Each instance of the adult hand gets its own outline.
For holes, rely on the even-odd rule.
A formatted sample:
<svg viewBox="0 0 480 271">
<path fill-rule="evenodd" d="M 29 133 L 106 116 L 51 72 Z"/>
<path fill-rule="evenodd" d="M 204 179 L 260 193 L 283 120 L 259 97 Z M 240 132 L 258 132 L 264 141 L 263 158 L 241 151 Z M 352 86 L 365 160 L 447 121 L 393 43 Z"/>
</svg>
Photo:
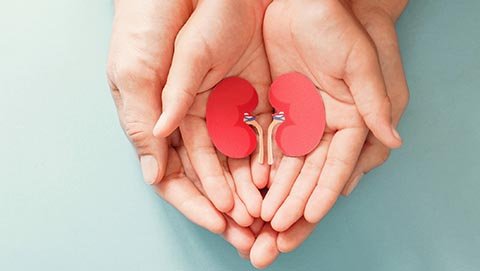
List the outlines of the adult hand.
<svg viewBox="0 0 480 271">
<path fill-rule="evenodd" d="M 268 55 L 274 77 L 286 71 L 300 71 L 312 79 L 320 89 L 324 90 L 334 98 L 346 103 L 354 103 L 367 126 L 380 141 L 390 147 L 397 147 L 401 146 L 401 140 L 392 123 L 390 101 L 386 93 L 385 85 L 374 44 L 353 15 L 351 10 L 350 1 L 342 0 L 326 0 L 322 1 L 300 0 L 287 0 L 283 1 L 274 1 L 268 8 L 265 16 L 264 29 L 264 36 Z"/>
<path fill-rule="evenodd" d="M 108 67 L 108 76 L 122 125 L 128 136 L 135 146 L 139 155 L 146 183 L 156 183 L 162 178 L 167 158 L 168 146 L 166 139 L 153 137 L 152 131 L 155 123 L 162 111 L 162 88 L 167 111 L 176 109 L 188 110 L 194 94 L 190 102 L 186 102 L 182 95 L 192 91 L 209 89 L 224 77 L 230 74 L 241 74 L 246 67 L 258 66 L 256 58 L 265 54 L 261 32 L 261 25 L 266 4 L 255 1 L 229 2 L 210 0 L 200 2 L 183 0 L 179 1 L 139 1 L 117 0 L 116 9 Z M 237 218 L 241 217 L 239 209 L 244 204 L 239 204 L 237 210 L 233 210 L 235 201 L 240 201 L 233 194 L 227 179 L 219 174 L 219 161 L 205 164 L 209 167 L 202 167 L 199 171 L 205 190 L 217 209 L 224 212 L 232 211 Z M 252 196 L 248 194 L 252 186 L 244 185 L 238 190 L 242 198 L 256 198 L 248 202 L 249 209 L 253 215 L 259 213 L 261 198 L 258 193 Z M 198 166 L 202 158 L 211 159 L 211 153 L 194 150 L 194 165 Z M 198 143 L 206 142 L 207 136 L 188 136 L 199 140 L 188 145 L 190 150 Z M 247 174 L 243 167 L 244 163 L 237 163 L 237 175 Z M 253 172 L 265 175 L 269 168 L 257 167 Z M 263 80 L 269 82 L 268 64 L 265 68 Z M 257 177 L 263 183 L 266 178 Z M 245 216 L 243 222 L 252 219 Z M 177 108 L 179 100 L 183 105 Z M 259 86 L 264 81 L 258 80 Z M 241 184 L 249 184 L 248 180 Z M 205 147 L 204 151 L 210 150 Z"/>
<path fill-rule="evenodd" d="M 299 0 L 295 1 L 274 1 L 268 8 L 265 16 L 264 35 L 273 78 L 288 72 L 297 71 L 308 76 L 320 91 L 324 100 L 326 115 L 326 130 L 321 142 L 316 149 L 305 157 L 276 156 L 276 162 L 272 168 L 272 183 L 262 205 L 262 218 L 266 221 L 271 221 L 272 228 L 278 231 L 285 231 L 302 216 L 312 223 L 318 222 L 332 207 L 352 173 L 368 132 L 366 124 L 384 141 L 393 146 L 399 145 L 400 141 L 395 138 L 390 122 L 390 102 L 386 94 L 383 80 L 375 50 L 368 36 L 357 23 L 347 6 L 338 0 L 316 1 Z"/>
<path fill-rule="evenodd" d="M 380 59 L 381 67 L 386 86 L 387 93 L 392 103 L 392 115 L 394 125 L 397 125 L 408 103 L 409 93 L 402 64 L 398 42 L 394 24 L 406 6 L 408 1 L 406 0 L 400 1 L 392 0 L 374 1 L 361 0 L 357 1 L 353 1 L 353 12 L 369 34 L 375 44 Z M 364 146 L 349 182 L 342 191 L 342 195 L 348 195 L 354 188 L 363 174 L 382 164 L 388 158 L 389 148 L 376 139 L 372 133 L 370 133 Z M 277 246 L 280 251 L 285 253 L 293 250 L 299 246 L 311 233 L 317 224 L 308 223 L 303 217 L 286 231 L 279 233 L 277 240 Z"/>
</svg>

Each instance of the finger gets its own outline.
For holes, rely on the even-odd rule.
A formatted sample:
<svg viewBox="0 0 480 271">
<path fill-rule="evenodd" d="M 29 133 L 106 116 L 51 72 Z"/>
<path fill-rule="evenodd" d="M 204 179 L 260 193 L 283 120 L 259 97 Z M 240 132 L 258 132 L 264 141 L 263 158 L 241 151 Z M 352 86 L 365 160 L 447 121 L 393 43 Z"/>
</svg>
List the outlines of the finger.
<svg viewBox="0 0 480 271">
<path fill-rule="evenodd" d="M 233 207 L 227 214 L 228 215 L 239 225 L 243 227 L 247 227 L 251 225 L 253 223 L 254 219 L 248 212 L 248 211 L 245 205 L 241 200 L 236 192 L 235 187 L 235 185 L 232 177 L 229 172 L 225 172 L 224 175 L 229 185 L 232 192 L 234 202 Z"/>
<path fill-rule="evenodd" d="M 184 173 L 186 176 L 203 195 L 205 196 L 206 194 L 203 188 L 199 178 L 194 169 L 190 159 L 188 156 L 188 152 L 184 146 L 181 146 L 176 148 L 176 152 L 177 152 L 180 158 L 183 167 Z"/>
<path fill-rule="evenodd" d="M 188 153 L 193 166 L 201 182 L 207 196 L 212 202 L 218 210 L 225 213 L 229 211 L 233 208 L 234 202 L 231 190 L 224 175 L 223 169 L 220 163 L 213 145 L 209 138 L 205 122 L 203 119 L 193 116 L 187 116 L 181 124 L 180 129 L 184 142 L 185 147 Z"/>
<path fill-rule="evenodd" d="M 368 137 L 366 142 L 359 157 L 357 164 L 349 180 L 345 186 L 342 191 L 342 195 L 346 196 L 350 195 L 355 188 L 366 173 L 379 166 L 385 162 L 389 156 L 390 150 L 386 147 L 371 134 Z"/>
<path fill-rule="evenodd" d="M 193 102 L 196 94 L 200 91 L 200 87 L 204 79 L 211 67 L 211 56 L 205 43 L 202 36 L 197 33 L 192 25 L 197 19 L 194 13 L 190 19 L 183 28 L 176 41 L 174 54 L 167 81 L 162 93 L 162 98 L 163 112 L 155 126 L 153 132 L 156 136 L 165 137 L 169 135 L 175 128 L 179 126 L 182 119 L 184 118 Z"/>
<path fill-rule="evenodd" d="M 122 96 L 121 101 L 117 102 L 118 113 L 122 128 L 137 152 L 139 158 L 144 180 L 148 184 L 153 184 L 157 183 L 163 178 L 167 161 L 168 147 L 166 139 L 160 139 L 153 136 L 152 129 L 156 118 L 160 111 L 160 105 L 155 94 L 155 90 L 144 87 L 145 92 L 130 92 L 129 90 L 123 91 L 116 91 Z"/>
<path fill-rule="evenodd" d="M 325 134 L 322 139 L 318 147 L 306 157 L 305 162 L 301 170 L 300 174 L 295 181 L 289 194 L 274 216 L 271 222 L 272 228 L 278 232 L 282 232 L 286 230 L 302 217 L 309 197 L 314 189 L 317 183 L 327 155 L 329 145 L 332 137 L 331 134 Z"/>
<path fill-rule="evenodd" d="M 235 189 L 232 178 L 228 173 L 224 173 L 227 181 L 233 193 L 234 207 L 226 214 L 229 216 L 238 224 L 243 227 L 247 227 L 253 223 L 253 219 L 248 212 L 244 204 L 241 200 L 237 195 Z M 178 147 L 177 151 L 180 157 L 186 175 L 203 195 L 207 195 L 191 163 L 186 150 L 184 147 Z M 226 158 L 222 155 L 219 160 L 222 164 L 226 163 Z"/>
<path fill-rule="evenodd" d="M 366 137 L 367 130 L 362 128 L 349 128 L 335 132 L 329 147 L 328 154 L 317 185 L 314 190 L 307 203 L 304 214 L 306 220 L 311 223 L 318 223 L 327 213 L 333 206 L 340 193 L 350 177 L 357 161 Z"/>
<path fill-rule="evenodd" d="M 249 228 L 242 227 L 235 223 L 231 218 L 225 217 L 227 223 L 226 228 L 222 235 L 223 238 L 238 250 L 239 254 L 244 255 L 248 255 L 252 246 L 253 246 L 255 239 L 253 234 Z"/>
<path fill-rule="evenodd" d="M 250 256 L 251 262 L 254 267 L 260 269 L 266 268 L 268 266 L 273 263 L 278 256 L 279 252 L 276 244 L 277 234 L 270 226 L 269 223 L 265 224 L 257 238 L 254 243 L 251 249 Z"/>
<path fill-rule="evenodd" d="M 312 224 L 307 222 L 304 218 L 299 219 L 294 225 L 286 231 L 278 234 L 277 242 L 277 246 L 280 252 L 284 253 L 288 253 L 294 250 L 300 246 L 314 230 L 317 224 Z"/>
<path fill-rule="evenodd" d="M 390 100 L 387 94 L 384 80 L 374 45 L 367 40 L 364 42 L 357 42 L 355 47 L 352 48 L 346 66 L 346 72 L 344 76 L 344 80 L 350 88 L 357 107 L 367 126 L 378 139 L 387 146 L 394 148 L 400 147 L 402 143 L 401 139 L 392 122 L 391 115 L 391 105 Z"/>
<path fill-rule="evenodd" d="M 392 119 L 394 126 L 397 126 L 400 119 L 408 103 L 409 97 L 409 92 L 405 74 L 403 67 L 398 40 L 394 24 L 386 16 L 376 16 L 373 22 L 365 26 L 367 31 L 370 35 L 376 46 L 379 57 L 381 69 L 385 81 L 387 93 L 392 103 Z"/>
<path fill-rule="evenodd" d="M 190 220 L 200 226 L 205 228 L 210 231 L 217 234 L 224 232 L 226 225 L 222 214 L 217 211 L 208 199 L 203 196 L 195 187 L 191 181 L 183 175 L 181 167 L 181 162 L 176 152 L 172 149 L 169 150 L 169 161 L 164 180 L 154 186 L 157 193 L 165 200 L 176 208 Z"/>
<path fill-rule="evenodd" d="M 284 156 L 281 161 L 279 167 L 270 187 L 263 201 L 262 205 L 261 216 L 264 221 L 269 221 L 272 219 L 276 212 L 287 196 L 295 180 L 299 174 L 301 170 L 304 161 L 304 157 L 292 157 Z"/>
<path fill-rule="evenodd" d="M 236 159 L 228 158 L 228 165 L 234 181 L 235 185 L 235 189 L 239 197 L 246 207 L 251 216 L 255 217 L 259 217 L 261 208 L 262 200 L 262 196 L 253 182 L 252 178 L 252 174 L 250 168 L 250 159 Z"/>
</svg>

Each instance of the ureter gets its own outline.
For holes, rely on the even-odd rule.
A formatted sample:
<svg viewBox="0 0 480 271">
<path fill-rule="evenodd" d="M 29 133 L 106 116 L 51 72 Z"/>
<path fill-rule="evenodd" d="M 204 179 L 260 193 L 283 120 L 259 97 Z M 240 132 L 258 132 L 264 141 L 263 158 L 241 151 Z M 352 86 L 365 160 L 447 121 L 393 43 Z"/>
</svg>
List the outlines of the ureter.
<svg viewBox="0 0 480 271">
<path fill-rule="evenodd" d="M 274 119 L 270 124 L 268 128 L 267 141 L 267 148 L 268 160 L 268 164 L 271 165 L 273 164 L 273 132 L 276 126 L 282 123 L 283 123 L 283 121 Z"/>
<path fill-rule="evenodd" d="M 248 121 L 245 123 L 255 128 L 258 134 L 259 147 L 258 154 L 258 163 L 263 164 L 264 162 L 264 145 L 263 130 L 259 123 L 257 121 L 254 120 Z"/>
</svg>

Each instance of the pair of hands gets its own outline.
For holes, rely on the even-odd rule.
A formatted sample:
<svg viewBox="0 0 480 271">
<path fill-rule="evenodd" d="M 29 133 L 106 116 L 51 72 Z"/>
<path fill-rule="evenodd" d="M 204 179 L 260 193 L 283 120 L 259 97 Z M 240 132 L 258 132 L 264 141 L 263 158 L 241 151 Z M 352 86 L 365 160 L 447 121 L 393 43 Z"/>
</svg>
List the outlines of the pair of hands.
<svg viewBox="0 0 480 271">
<path fill-rule="evenodd" d="M 348 195 L 364 173 L 383 163 L 387 159 L 390 149 L 402 144 L 395 129 L 408 101 L 408 91 L 401 62 L 394 24 L 406 5 L 406 1 L 276 0 L 272 2 L 254 0 L 232 1 L 215 0 L 143 1 L 117 0 L 108 68 L 109 82 L 123 128 L 137 150 L 146 182 L 152 184 L 160 195 L 195 223 L 213 232 L 220 234 L 257 267 L 264 267 L 273 262 L 280 252 L 291 251 L 303 242 L 341 194 Z M 239 76 L 251 82 L 258 92 L 260 102 L 254 113 L 259 123 L 266 129 L 271 118 L 272 109 L 266 100 L 271 78 L 295 70 L 308 76 L 320 90 L 326 107 L 327 125 L 325 134 L 318 148 L 304 158 L 284 157 L 275 150 L 275 163 L 271 167 L 256 163 L 257 153 L 246 159 L 230 159 L 218 153 L 209 139 L 205 122 L 205 107 L 209 92 L 219 81 L 228 76 Z M 259 189 L 270 187 L 263 200 Z"/>
</svg>

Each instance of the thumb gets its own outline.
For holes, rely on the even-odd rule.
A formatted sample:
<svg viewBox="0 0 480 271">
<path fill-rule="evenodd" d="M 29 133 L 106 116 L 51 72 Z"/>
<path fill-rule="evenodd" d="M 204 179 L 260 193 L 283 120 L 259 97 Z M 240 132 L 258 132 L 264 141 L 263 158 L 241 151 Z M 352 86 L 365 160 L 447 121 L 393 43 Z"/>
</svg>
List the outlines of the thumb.
<svg viewBox="0 0 480 271">
<path fill-rule="evenodd" d="M 166 137 L 174 131 L 188 112 L 189 108 L 193 103 L 196 95 L 211 67 L 211 57 L 207 46 L 205 42 L 193 28 L 189 27 L 193 20 L 189 20 L 177 38 L 173 57 L 166 84 L 162 93 L 162 102 L 163 112 L 157 122 L 153 130 L 154 136 Z"/>
<path fill-rule="evenodd" d="M 385 84 L 375 46 L 367 40 L 364 42 L 358 42 L 349 55 L 344 81 L 349 85 L 359 112 L 362 116 L 367 126 L 378 139 L 386 146 L 392 148 L 401 147 L 402 141 L 392 122 L 392 112 L 390 100 L 387 94 Z"/>
<path fill-rule="evenodd" d="M 168 146 L 166 138 L 157 138 L 153 136 L 152 130 L 161 110 L 159 92 L 155 85 L 147 80 L 139 80 L 138 77 L 129 75 L 125 77 L 129 80 L 128 84 L 119 89 L 112 87 L 112 92 L 117 106 L 120 122 L 123 129 L 129 139 L 135 148 L 139 158 L 143 174 L 144 180 L 147 184 L 154 184 L 159 182 L 164 176 L 168 154 Z"/>
</svg>

